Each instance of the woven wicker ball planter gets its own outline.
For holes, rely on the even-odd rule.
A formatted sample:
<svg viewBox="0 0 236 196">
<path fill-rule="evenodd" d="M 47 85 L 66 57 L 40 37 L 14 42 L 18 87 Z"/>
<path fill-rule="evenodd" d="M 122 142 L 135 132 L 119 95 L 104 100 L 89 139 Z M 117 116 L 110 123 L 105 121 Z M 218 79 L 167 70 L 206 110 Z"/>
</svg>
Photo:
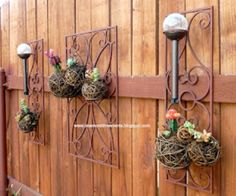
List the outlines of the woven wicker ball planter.
<svg viewBox="0 0 236 196">
<path fill-rule="evenodd" d="M 95 81 L 88 80 L 83 84 L 82 89 L 82 93 L 83 97 L 87 100 L 100 100 L 106 97 L 108 91 L 108 87 L 104 82 L 103 80 L 99 80 L 94 82 Z"/>
<path fill-rule="evenodd" d="M 19 116 L 20 114 L 20 118 L 18 124 L 18 125 L 21 131 L 26 132 L 26 133 L 29 132 L 33 131 L 34 128 L 37 127 L 39 118 L 39 115 L 35 113 L 31 112 L 27 112 L 29 113 L 20 113 Z"/>
<path fill-rule="evenodd" d="M 48 86 L 49 84 L 49 89 L 56 97 L 60 97 L 63 98 L 76 96 L 80 92 L 75 92 L 74 89 L 74 87 L 70 85 L 65 82 L 65 71 L 60 71 L 62 72 L 55 72 L 49 77 Z"/>
<path fill-rule="evenodd" d="M 192 141 L 193 140 L 193 136 L 191 135 L 186 127 L 182 126 L 181 125 L 178 129 L 177 134 L 177 138 L 181 143 L 185 143 L 186 144 Z"/>
<path fill-rule="evenodd" d="M 217 162 L 220 157 L 221 151 L 221 149 L 218 140 L 211 136 L 209 142 L 199 142 L 195 141 L 191 142 L 188 146 L 188 154 L 193 163 L 198 166 L 210 166 Z"/>
<path fill-rule="evenodd" d="M 81 89 L 82 86 L 85 79 L 85 73 L 86 67 L 84 66 L 80 66 L 78 65 L 71 68 L 67 68 L 66 70 L 65 77 L 65 82 L 70 85 Z"/>
<path fill-rule="evenodd" d="M 165 137 L 161 136 L 160 135 L 157 139 L 156 148 L 156 156 L 157 158 L 161 163 L 162 164 L 169 169 L 182 169 L 188 167 L 190 163 L 190 160 L 188 156 L 187 150 L 187 146 L 179 141 L 177 137 L 175 136 L 173 136 L 167 139 Z"/>
</svg>

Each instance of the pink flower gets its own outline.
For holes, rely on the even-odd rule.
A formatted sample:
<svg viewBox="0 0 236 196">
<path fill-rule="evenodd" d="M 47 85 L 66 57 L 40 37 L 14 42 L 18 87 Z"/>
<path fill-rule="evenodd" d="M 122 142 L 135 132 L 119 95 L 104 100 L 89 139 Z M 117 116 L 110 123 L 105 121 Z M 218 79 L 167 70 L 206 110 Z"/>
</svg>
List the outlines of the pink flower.
<svg viewBox="0 0 236 196">
<path fill-rule="evenodd" d="M 49 49 L 49 51 L 45 51 L 45 53 L 44 53 L 49 59 L 50 64 L 54 66 L 57 65 L 59 65 L 61 62 L 60 57 L 58 55 L 54 55 L 54 53 L 53 49 Z"/>
<path fill-rule="evenodd" d="M 54 56 L 54 52 L 53 49 L 49 49 L 49 51 L 45 51 L 45 55 L 49 57 L 50 58 Z"/>
</svg>

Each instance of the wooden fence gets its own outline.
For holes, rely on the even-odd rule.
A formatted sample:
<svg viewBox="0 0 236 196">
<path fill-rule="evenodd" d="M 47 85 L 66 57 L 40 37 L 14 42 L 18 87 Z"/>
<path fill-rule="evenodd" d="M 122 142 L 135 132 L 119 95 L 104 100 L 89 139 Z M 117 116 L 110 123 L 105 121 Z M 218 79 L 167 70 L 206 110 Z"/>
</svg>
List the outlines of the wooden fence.
<svg viewBox="0 0 236 196">
<path fill-rule="evenodd" d="M 130 79 L 120 90 L 124 97 L 119 97 L 120 107 L 120 122 L 124 124 L 150 124 L 150 128 L 143 128 L 135 129 L 125 128 L 120 131 L 120 169 L 112 169 L 108 167 L 75 158 L 69 155 L 67 149 L 67 119 L 66 100 L 60 100 L 47 92 L 45 96 L 45 126 L 47 142 L 44 146 L 31 143 L 27 135 L 19 132 L 15 120 L 15 115 L 18 109 L 18 101 L 23 95 L 22 90 L 13 90 L 7 91 L 7 148 L 8 174 L 25 185 L 30 187 L 46 196 L 74 195 L 85 196 L 89 195 L 120 196 L 128 195 L 141 196 L 156 195 L 165 196 L 204 195 L 233 196 L 236 191 L 235 179 L 236 175 L 236 133 L 234 133 L 235 123 L 236 105 L 234 81 L 234 76 L 224 76 L 222 75 L 234 75 L 236 71 L 235 65 L 236 61 L 235 42 L 236 38 L 235 17 L 235 2 L 231 0 L 132 0 L 26 0 L 12 0 L 3 4 L 1 8 L 1 27 L 0 66 L 5 69 L 7 74 L 13 76 L 22 76 L 21 62 L 15 53 L 18 43 L 44 38 L 45 49 L 52 48 L 60 54 L 65 61 L 64 35 L 110 26 L 118 25 L 119 51 L 118 55 L 119 63 L 119 75 L 124 78 L 130 76 L 150 76 L 149 80 L 144 80 L 154 88 L 146 90 L 152 97 L 148 98 L 144 94 L 140 95 L 138 90 L 133 92 L 131 88 L 127 88 L 126 84 L 135 86 Z M 214 71 L 216 84 L 215 89 L 216 94 L 214 98 L 214 130 L 218 139 L 220 139 L 223 150 L 223 157 L 213 170 L 213 194 L 198 191 L 169 183 L 165 179 L 165 171 L 154 159 L 155 152 L 154 147 L 157 130 L 164 122 L 165 105 L 161 94 L 160 99 L 156 99 L 160 94 L 151 94 L 156 90 L 163 90 L 153 82 L 157 81 L 163 84 L 163 80 L 156 80 L 163 76 L 165 59 L 164 54 L 165 37 L 162 33 L 162 23 L 164 18 L 168 13 L 194 9 L 208 6 L 214 6 Z M 53 68 L 49 66 L 47 59 L 45 58 L 44 72 L 46 76 L 53 72 Z M 204 44 L 198 46 L 202 51 L 203 58 L 209 54 Z M 219 82 L 223 76 L 223 82 Z"/>
</svg>

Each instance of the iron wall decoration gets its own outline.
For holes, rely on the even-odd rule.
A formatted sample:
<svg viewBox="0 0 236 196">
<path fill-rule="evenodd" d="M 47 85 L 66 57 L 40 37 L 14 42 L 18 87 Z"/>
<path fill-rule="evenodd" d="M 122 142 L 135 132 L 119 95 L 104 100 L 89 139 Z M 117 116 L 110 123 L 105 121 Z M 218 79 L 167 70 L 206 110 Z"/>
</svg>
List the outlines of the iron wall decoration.
<svg viewBox="0 0 236 196">
<path fill-rule="evenodd" d="M 186 16 L 189 22 L 188 34 L 184 39 L 180 41 L 180 52 L 179 59 L 180 63 L 179 82 L 180 89 L 179 90 L 179 99 L 178 104 L 173 104 L 170 102 L 171 94 L 171 83 L 170 79 L 171 73 L 170 59 L 168 53 L 170 47 L 170 43 L 166 38 L 165 55 L 166 87 L 166 110 L 175 107 L 181 114 L 180 122 L 188 119 L 196 124 L 201 128 L 207 128 L 207 131 L 213 132 L 213 57 L 213 7 L 205 8 L 183 12 L 182 14 Z M 191 165 L 188 169 L 178 170 L 166 170 L 166 177 L 167 181 L 187 187 L 203 191 L 212 192 L 212 167 L 201 168 L 196 171 L 197 168 L 192 168 Z M 199 46 L 199 42 L 203 40 L 208 43 L 208 50 L 210 54 L 207 58 L 201 58 L 199 52 L 202 53 L 202 48 L 195 48 L 195 44 Z M 205 38 L 200 41 L 200 38 L 196 39 L 198 43 L 195 42 L 191 39 L 196 31 Z M 203 102 L 206 97 L 209 98 L 209 104 L 204 104 Z M 204 90 L 200 92 L 195 89 L 200 85 Z M 192 101 L 186 102 L 186 97 Z"/>
<path fill-rule="evenodd" d="M 73 57 L 78 61 L 80 65 L 85 65 L 86 69 L 99 68 L 101 75 L 105 82 L 109 87 L 109 92 L 107 98 L 100 100 L 86 100 L 81 96 L 77 98 L 68 98 L 68 149 L 70 154 L 79 158 L 87 160 L 112 167 L 119 167 L 119 133 L 118 126 L 112 127 L 113 124 L 118 124 L 119 120 L 118 84 L 118 70 L 117 47 L 117 27 L 107 27 L 107 28 L 69 35 L 65 37 L 66 51 L 66 58 Z"/>
<path fill-rule="evenodd" d="M 35 131 L 31 132 L 29 137 L 31 142 L 42 145 L 46 144 L 45 143 L 45 134 L 44 123 L 45 119 L 44 112 L 44 42 L 43 38 L 38 40 L 32 41 L 28 43 L 31 47 L 32 51 L 32 55 L 29 59 L 29 64 L 28 87 L 29 91 L 28 100 L 28 104 L 32 111 L 38 113 L 40 116 L 39 123 Z"/>
</svg>

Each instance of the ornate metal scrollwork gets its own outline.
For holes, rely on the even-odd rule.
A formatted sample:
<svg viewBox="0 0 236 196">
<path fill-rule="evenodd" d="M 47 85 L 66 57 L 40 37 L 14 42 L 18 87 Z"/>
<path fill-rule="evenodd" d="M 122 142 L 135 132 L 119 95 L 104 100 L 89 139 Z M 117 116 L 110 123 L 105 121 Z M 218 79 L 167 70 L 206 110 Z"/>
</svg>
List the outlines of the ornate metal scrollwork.
<svg viewBox="0 0 236 196">
<path fill-rule="evenodd" d="M 166 109 L 173 107 L 177 107 L 178 111 L 182 114 L 181 122 L 186 119 L 187 119 L 193 122 L 201 129 L 206 129 L 209 131 L 213 131 L 213 62 L 213 6 L 208 8 L 206 8 L 183 12 L 182 14 L 186 15 L 189 21 L 189 27 L 188 34 L 181 44 L 182 48 L 180 51 L 179 59 L 182 64 L 180 67 L 179 83 L 180 88 L 179 95 L 179 102 L 177 106 L 172 104 L 169 102 L 171 93 L 170 89 L 170 78 L 171 72 L 168 60 L 168 43 L 166 40 L 166 62 L 165 66 L 166 74 Z M 208 192 L 212 192 L 212 167 L 198 169 L 191 166 L 188 169 L 176 171 L 166 170 L 166 177 L 167 181 L 187 187 Z M 195 46 L 200 44 L 198 39 L 198 43 L 193 43 L 192 37 L 194 37 L 193 31 L 198 30 L 208 43 L 209 48 L 208 51 L 210 55 L 203 60 L 196 50 Z M 195 87 L 201 84 L 201 92 L 197 91 Z M 205 98 L 209 99 L 209 104 L 204 103 Z"/>
<path fill-rule="evenodd" d="M 71 57 L 75 58 L 79 64 L 84 65 L 88 68 L 98 67 L 106 84 L 109 86 L 109 94 L 106 99 L 93 101 L 86 100 L 81 97 L 68 99 L 68 149 L 70 154 L 79 158 L 87 160 L 112 167 L 119 167 L 119 132 L 118 127 L 112 127 L 111 124 L 118 124 L 119 120 L 118 91 L 118 71 L 117 48 L 117 27 L 109 27 L 102 29 L 65 36 L 66 52 L 66 58 Z"/>
<path fill-rule="evenodd" d="M 30 58 L 29 59 L 29 73 L 28 77 L 29 81 L 28 85 L 29 91 L 28 101 L 30 109 L 34 112 L 38 113 L 40 116 L 39 123 L 37 127 L 36 126 L 35 131 L 31 132 L 29 137 L 31 142 L 42 145 L 44 145 L 45 141 L 44 117 L 44 44 L 43 39 L 39 39 L 28 43 L 30 44 L 32 50 L 32 54 Z"/>
</svg>

